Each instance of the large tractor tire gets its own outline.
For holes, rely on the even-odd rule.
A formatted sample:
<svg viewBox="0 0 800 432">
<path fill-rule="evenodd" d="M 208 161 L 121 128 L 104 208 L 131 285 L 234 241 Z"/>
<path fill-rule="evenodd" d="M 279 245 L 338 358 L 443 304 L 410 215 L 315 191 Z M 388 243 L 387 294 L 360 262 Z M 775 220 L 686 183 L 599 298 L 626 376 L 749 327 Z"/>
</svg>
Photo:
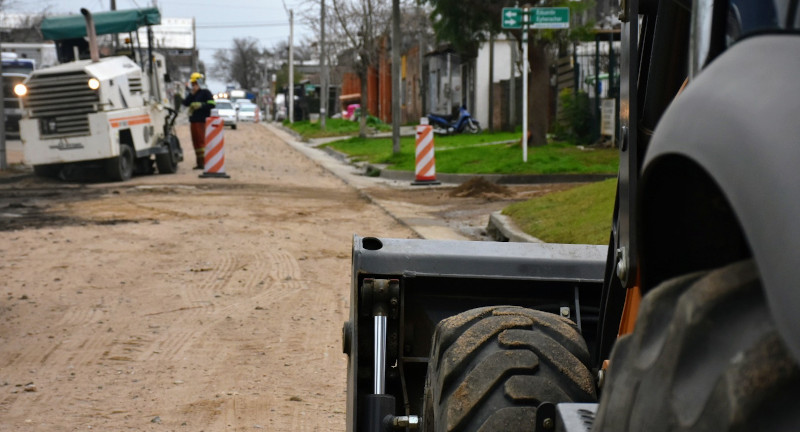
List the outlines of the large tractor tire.
<svg viewBox="0 0 800 432">
<path fill-rule="evenodd" d="M 800 430 L 800 369 L 784 345 L 776 330 L 765 300 L 757 269 L 752 261 L 743 261 L 717 270 L 686 275 L 668 281 L 655 288 L 644 297 L 634 333 L 619 340 L 614 348 L 593 431 L 777 431 Z"/>
<path fill-rule="evenodd" d="M 588 368 L 589 357 L 585 342 L 571 321 L 554 314 L 512 306 L 495 306 L 471 310 L 441 321 L 435 329 L 424 397 L 423 432 L 482 431 L 533 431 L 536 425 L 537 407 L 543 402 L 595 402 L 596 398 L 594 379 Z"/>
<path fill-rule="evenodd" d="M 62 164 L 49 164 L 45 165 L 34 165 L 33 168 L 34 174 L 37 176 L 47 178 L 57 178 L 59 175 L 63 166 Z"/>
<path fill-rule="evenodd" d="M 164 144 L 167 146 L 167 153 L 157 154 L 156 157 L 156 165 L 160 174 L 172 174 L 177 172 L 178 164 L 182 157 L 180 145 L 178 139 L 175 135 L 168 135 Z"/>
<path fill-rule="evenodd" d="M 119 156 L 106 160 L 106 173 L 113 181 L 127 181 L 132 177 L 134 169 L 135 155 L 132 145 L 121 143 Z"/>
</svg>

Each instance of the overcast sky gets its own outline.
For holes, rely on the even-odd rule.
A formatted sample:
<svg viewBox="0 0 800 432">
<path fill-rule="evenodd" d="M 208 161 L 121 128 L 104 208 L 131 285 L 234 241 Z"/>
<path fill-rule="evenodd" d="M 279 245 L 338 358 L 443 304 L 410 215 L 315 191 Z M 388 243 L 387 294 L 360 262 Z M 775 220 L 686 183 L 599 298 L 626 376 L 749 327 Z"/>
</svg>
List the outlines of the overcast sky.
<svg viewBox="0 0 800 432">
<path fill-rule="evenodd" d="M 290 30 L 288 9 L 294 9 L 295 15 L 294 42 L 299 42 L 305 37 L 311 37 L 311 30 L 298 21 L 297 15 L 300 8 L 308 8 L 308 2 L 301 0 L 161 0 L 157 1 L 145 0 L 116 0 L 116 9 L 127 9 L 152 6 L 156 2 L 163 18 L 195 18 L 198 46 L 201 60 L 211 67 L 214 50 L 222 48 L 230 48 L 234 38 L 252 37 L 258 40 L 261 47 L 271 48 L 281 41 L 288 41 Z M 84 7 L 93 12 L 110 10 L 110 0 L 10 0 L 9 13 L 21 12 L 37 13 L 48 7 L 51 14 L 79 13 L 80 8 Z M 207 85 L 212 92 L 224 91 L 224 83 L 209 78 Z"/>
</svg>

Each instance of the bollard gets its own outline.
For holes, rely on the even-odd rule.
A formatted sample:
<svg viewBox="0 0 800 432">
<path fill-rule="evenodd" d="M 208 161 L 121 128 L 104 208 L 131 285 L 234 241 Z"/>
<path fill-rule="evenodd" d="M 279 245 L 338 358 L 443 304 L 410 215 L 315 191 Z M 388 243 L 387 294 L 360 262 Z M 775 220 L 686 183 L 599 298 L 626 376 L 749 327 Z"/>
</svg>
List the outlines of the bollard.
<svg viewBox="0 0 800 432">
<path fill-rule="evenodd" d="M 433 127 L 427 124 L 427 122 L 422 122 L 423 124 L 418 125 L 416 129 L 415 172 L 415 181 L 410 184 L 415 185 L 435 185 L 442 184 L 436 178 L 434 151 L 434 140 Z"/>
<path fill-rule="evenodd" d="M 211 116 L 206 119 L 205 147 L 204 166 L 204 172 L 198 177 L 205 178 L 231 178 L 225 173 L 224 164 L 224 121 L 219 116 Z"/>
</svg>

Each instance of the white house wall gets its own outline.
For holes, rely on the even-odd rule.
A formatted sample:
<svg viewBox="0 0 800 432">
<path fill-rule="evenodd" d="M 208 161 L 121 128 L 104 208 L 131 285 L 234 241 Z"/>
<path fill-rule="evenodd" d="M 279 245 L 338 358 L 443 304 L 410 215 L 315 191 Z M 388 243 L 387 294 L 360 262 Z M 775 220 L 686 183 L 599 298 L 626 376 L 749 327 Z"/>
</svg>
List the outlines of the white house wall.
<svg viewBox="0 0 800 432">
<path fill-rule="evenodd" d="M 461 87 L 461 66 L 459 56 L 444 54 L 429 57 L 429 79 L 428 106 L 431 112 L 443 114 L 447 114 L 452 113 L 454 107 L 458 106 L 462 100 L 463 90 Z M 449 68 L 448 66 L 448 56 L 450 63 Z"/>
<path fill-rule="evenodd" d="M 475 99 L 475 107 L 468 107 L 470 112 L 480 123 L 484 128 L 488 128 L 489 110 L 489 96 L 490 56 L 489 41 L 481 44 L 476 62 Z M 494 83 L 511 79 L 511 57 L 512 49 L 516 50 L 516 40 L 495 40 L 494 59 Z"/>
</svg>

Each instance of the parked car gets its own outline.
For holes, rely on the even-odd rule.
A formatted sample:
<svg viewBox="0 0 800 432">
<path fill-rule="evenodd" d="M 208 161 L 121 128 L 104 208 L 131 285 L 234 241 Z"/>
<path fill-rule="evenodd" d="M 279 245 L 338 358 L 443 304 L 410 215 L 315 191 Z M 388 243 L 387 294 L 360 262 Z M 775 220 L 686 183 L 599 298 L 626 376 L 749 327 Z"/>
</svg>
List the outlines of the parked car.
<svg viewBox="0 0 800 432">
<path fill-rule="evenodd" d="M 238 120 L 238 113 L 232 102 L 226 99 L 216 99 L 216 109 L 219 116 L 223 119 L 225 126 L 230 126 L 232 130 L 237 128 Z"/>
<path fill-rule="evenodd" d="M 237 107 L 241 107 L 243 105 L 250 104 L 254 104 L 254 102 L 249 99 L 244 98 L 240 98 L 235 100 L 234 103 Z"/>
<path fill-rule="evenodd" d="M 240 121 L 254 122 L 256 121 L 258 108 L 255 104 L 249 103 L 251 104 L 243 104 L 239 105 L 238 113 Z"/>
</svg>

